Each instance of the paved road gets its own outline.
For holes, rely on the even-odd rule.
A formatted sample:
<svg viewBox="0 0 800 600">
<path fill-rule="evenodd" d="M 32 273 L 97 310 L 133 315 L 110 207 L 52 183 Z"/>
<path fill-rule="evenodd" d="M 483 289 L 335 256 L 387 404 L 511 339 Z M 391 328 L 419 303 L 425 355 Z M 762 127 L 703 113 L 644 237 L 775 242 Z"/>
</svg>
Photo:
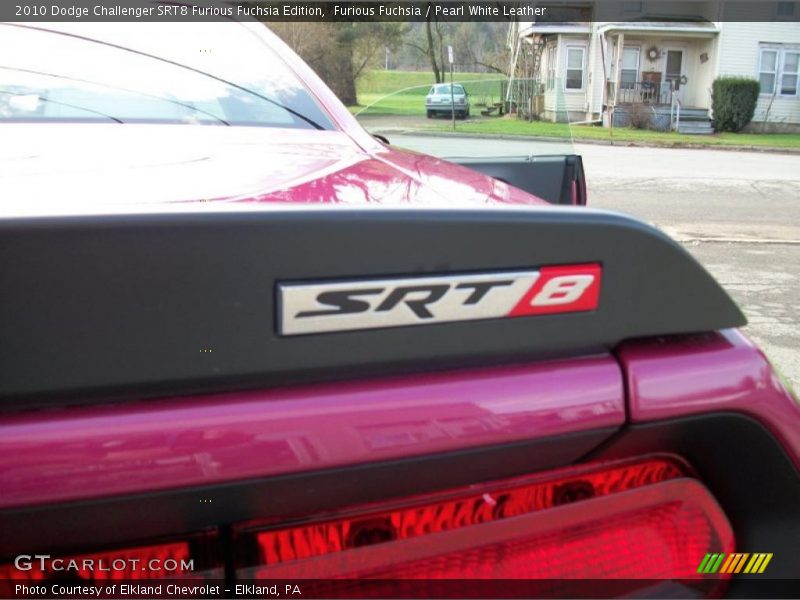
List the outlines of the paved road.
<svg viewBox="0 0 800 600">
<path fill-rule="evenodd" d="M 498 156 L 574 152 L 582 155 L 587 173 L 590 206 L 626 212 L 656 225 L 680 241 L 722 284 L 743 308 L 750 322 L 746 332 L 763 347 L 777 368 L 800 394 L 800 213 L 800 155 L 687 149 L 665 149 L 501 140 L 389 134 L 393 144 L 441 156 Z"/>
</svg>

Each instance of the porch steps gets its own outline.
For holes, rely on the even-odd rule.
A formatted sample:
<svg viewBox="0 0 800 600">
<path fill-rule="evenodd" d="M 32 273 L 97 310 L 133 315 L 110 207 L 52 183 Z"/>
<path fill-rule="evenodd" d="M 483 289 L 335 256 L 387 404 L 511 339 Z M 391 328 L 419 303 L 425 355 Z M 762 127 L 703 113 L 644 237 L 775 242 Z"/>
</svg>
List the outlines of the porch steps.
<svg viewBox="0 0 800 600">
<path fill-rule="evenodd" d="M 697 120 L 684 120 L 681 114 L 681 121 L 678 127 L 678 133 L 693 135 L 710 135 L 714 133 L 713 127 L 711 126 L 711 122 L 707 120 L 703 121 Z"/>
<path fill-rule="evenodd" d="M 693 108 L 682 108 L 680 114 L 680 123 L 678 129 L 679 133 L 691 135 L 710 135 L 714 133 L 709 116 L 709 112 L 707 109 Z"/>
</svg>

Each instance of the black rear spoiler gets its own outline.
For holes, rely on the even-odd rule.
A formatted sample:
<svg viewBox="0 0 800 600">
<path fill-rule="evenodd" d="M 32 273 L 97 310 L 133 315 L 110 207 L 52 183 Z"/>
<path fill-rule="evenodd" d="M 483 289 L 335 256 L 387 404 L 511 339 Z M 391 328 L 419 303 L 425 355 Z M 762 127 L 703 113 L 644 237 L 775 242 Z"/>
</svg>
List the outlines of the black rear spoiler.
<svg viewBox="0 0 800 600">
<path fill-rule="evenodd" d="M 544 156 L 532 155 L 523 157 L 467 158 L 452 158 L 448 160 L 498 179 L 534 195 L 553 204 L 570 205 L 586 205 L 587 200 L 585 175 L 581 157 L 577 155 L 548 155 Z"/>
<path fill-rule="evenodd" d="M 203 392 L 578 355 L 608 350 L 627 338 L 720 329 L 745 325 L 745 317 L 713 278 L 682 248 L 659 231 L 631 218 L 601 211 L 553 207 L 510 209 L 344 209 L 320 207 L 305 209 L 0 219 L 0 405 L 9 408 L 77 399 L 135 397 Z M 278 283 L 326 281 L 534 269 L 542 265 L 601 263 L 603 276 L 598 309 L 588 312 L 282 337 L 276 326 Z"/>
</svg>

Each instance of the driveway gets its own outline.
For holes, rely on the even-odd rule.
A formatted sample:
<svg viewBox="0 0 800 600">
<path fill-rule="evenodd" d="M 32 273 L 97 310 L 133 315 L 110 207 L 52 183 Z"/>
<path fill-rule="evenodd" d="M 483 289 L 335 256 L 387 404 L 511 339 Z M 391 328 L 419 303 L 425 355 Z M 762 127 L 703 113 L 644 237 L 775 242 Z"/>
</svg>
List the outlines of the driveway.
<svg viewBox="0 0 800 600">
<path fill-rule="evenodd" d="M 589 206 L 628 213 L 658 226 L 680 242 L 711 272 L 742 307 L 750 322 L 746 331 L 763 349 L 796 391 L 800 392 L 800 221 L 800 155 L 711 150 L 628 147 L 444 136 L 389 135 L 392 144 L 440 156 L 508 156 L 534 154 L 578 153 L 582 155 L 587 175 Z"/>
</svg>

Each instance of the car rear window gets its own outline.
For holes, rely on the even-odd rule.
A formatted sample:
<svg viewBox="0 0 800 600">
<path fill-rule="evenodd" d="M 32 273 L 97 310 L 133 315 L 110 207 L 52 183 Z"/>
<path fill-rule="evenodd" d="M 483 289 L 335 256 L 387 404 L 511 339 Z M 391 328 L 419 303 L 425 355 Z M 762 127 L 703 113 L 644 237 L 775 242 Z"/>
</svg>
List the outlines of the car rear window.
<svg viewBox="0 0 800 600">
<path fill-rule="evenodd" d="M 440 85 L 434 86 L 434 94 L 451 94 L 450 84 L 444 84 Z M 453 93 L 455 94 L 464 95 L 464 89 L 462 85 L 455 84 L 453 87 Z"/>
</svg>

